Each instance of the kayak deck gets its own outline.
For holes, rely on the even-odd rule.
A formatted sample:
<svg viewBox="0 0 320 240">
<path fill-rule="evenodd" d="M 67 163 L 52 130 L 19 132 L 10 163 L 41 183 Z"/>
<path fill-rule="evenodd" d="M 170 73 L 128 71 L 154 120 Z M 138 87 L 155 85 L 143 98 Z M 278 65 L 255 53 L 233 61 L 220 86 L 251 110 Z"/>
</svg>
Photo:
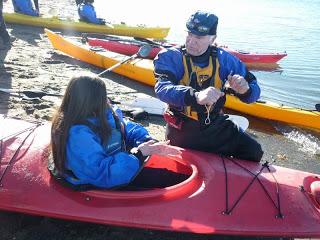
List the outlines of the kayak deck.
<svg viewBox="0 0 320 240">
<path fill-rule="evenodd" d="M 90 23 L 80 22 L 74 19 L 63 19 L 56 17 L 37 17 L 16 13 L 4 13 L 3 15 L 6 22 L 11 23 L 27 25 L 43 27 L 58 29 L 78 31 L 82 32 L 103 33 L 115 35 L 127 36 L 147 38 L 164 39 L 168 35 L 170 28 L 168 27 L 159 27 L 137 26 L 132 26 L 124 24 L 112 24 L 113 28 L 106 25 L 88 24 Z"/>
<path fill-rule="evenodd" d="M 24 121 L 12 119 L 1 119 L 2 137 L 0 184 L 0 209 L 73 220 L 116 225 L 165 230 L 211 234 L 220 234 L 254 236 L 311 237 L 320 237 L 320 206 L 310 194 L 310 183 L 318 180 L 319 176 L 314 174 L 275 166 L 224 158 L 213 154 L 188 150 L 184 150 L 181 156 L 167 158 L 153 155 L 149 163 L 149 167 L 167 167 L 172 170 L 190 174 L 189 178 L 183 182 L 171 187 L 160 189 L 137 191 L 129 191 L 93 190 L 85 192 L 77 192 L 62 186 L 53 179 L 47 169 L 48 150 L 50 134 L 50 124 L 38 126 Z"/>
</svg>

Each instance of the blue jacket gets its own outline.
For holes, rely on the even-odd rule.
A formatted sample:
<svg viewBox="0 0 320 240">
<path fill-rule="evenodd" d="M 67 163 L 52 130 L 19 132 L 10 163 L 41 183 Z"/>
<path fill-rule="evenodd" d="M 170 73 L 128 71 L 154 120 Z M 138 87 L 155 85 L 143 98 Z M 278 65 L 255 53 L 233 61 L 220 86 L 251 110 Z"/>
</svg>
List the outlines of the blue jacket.
<svg viewBox="0 0 320 240">
<path fill-rule="evenodd" d="M 185 95 L 190 93 L 190 86 L 177 85 L 183 77 L 184 73 L 183 54 L 180 49 L 172 47 L 172 48 L 162 50 L 154 60 L 154 70 L 158 81 L 155 86 L 155 91 L 160 100 L 176 107 L 183 107 L 187 105 L 185 102 Z M 240 100 L 247 103 L 255 102 L 260 96 L 260 89 L 254 76 L 249 73 L 245 65 L 239 59 L 222 49 L 218 48 L 217 51 L 217 57 L 220 65 L 219 72 L 220 78 L 224 83 L 230 73 L 242 75 L 248 80 L 250 89 L 249 93 L 242 97 L 240 97 Z M 208 61 L 197 65 L 201 67 L 208 65 Z M 252 76 L 249 80 L 247 76 Z"/>
<path fill-rule="evenodd" d="M 31 1 L 32 0 L 12 0 L 13 5 L 14 9 L 15 12 L 18 13 L 24 14 L 32 16 L 39 16 L 39 14 L 38 10 L 35 9 Z"/>
<path fill-rule="evenodd" d="M 81 3 L 78 7 L 78 13 L 81 20 L 89 23 L 100 24 L 104 24 L 105 21 L 103 19 L 99 18 L 97 18 L 95 10 L 93 5 L 89 3 Z"/>
<path fill-rule="evenodd" d="M 71 171 L 77 177 L 70 176 L 66 176 L 66 180 L 75 185 L 84 184 L 89 184 L 103 188 L 109 188 L 128 184 L 135 177 L 142 167 L 139 159 L 135 156 L 121 150 L 111 154 L 107 153 L 102 145 L 100 137 L 87 126 L 85 125 L 75 125 L 70 128 L 69 135 L 67 142 L 66 153 L 67 157 L 66 164 L 66 169 Z M 149 135 L 146 129 L 142 126 L 132 122 L 124 120 L 121 112 L 119 109 L 115 109 L 120 121 L 124 123 L 125 131 L 125 142 L 127 146 L 135 147 L 144 142 L 152 139 Z M 111 124 L 112 128 L 116 128 L 115 121 L 110 109 L 106 114 L 107 121 Z M 91 123 L 95 124 L 97 123 L 96 119 L 88 119 Z"/>
</svg>

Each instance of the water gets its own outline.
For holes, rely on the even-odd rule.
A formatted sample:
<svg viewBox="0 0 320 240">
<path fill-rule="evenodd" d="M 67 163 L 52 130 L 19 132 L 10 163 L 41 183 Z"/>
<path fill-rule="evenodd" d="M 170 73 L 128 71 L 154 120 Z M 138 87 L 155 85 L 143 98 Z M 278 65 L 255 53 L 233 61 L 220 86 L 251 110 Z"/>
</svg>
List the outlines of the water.
<svg viewBox="0 0 320 240">
<path fill-rule="evenodd" d="M 288 56 L 279 62 L 280 71 L 266 72 L 254 72 L 258 79 L 262 89 L 262 99 L 269 100 L 291 106 L 313 109 L 316 103 L 320 103 L 320 62 L 318 58 L 320 54 L 320 29 L 319 25 L 320 13 L 320 0 L 246 0 L 236 1 L 200 0 L 197 5 L 195 1 L 174 1 L 164 0 L 157 2 L 142 0 L 113 2 L 110 6 L 103 0 L 96 0 L 95 5 L 100 14 L 110 21 L 123 21 L 127 23 L 166 26 L 172 27 L 167 40 L 183 43 L 185 38 L 185 23 L 190 14 L 199 9 L 212 11 L 219 17 L 218 34 L 218 43 L 227 45 L 231 48 L 259 52 L 287 52 Z"/>
</svg>

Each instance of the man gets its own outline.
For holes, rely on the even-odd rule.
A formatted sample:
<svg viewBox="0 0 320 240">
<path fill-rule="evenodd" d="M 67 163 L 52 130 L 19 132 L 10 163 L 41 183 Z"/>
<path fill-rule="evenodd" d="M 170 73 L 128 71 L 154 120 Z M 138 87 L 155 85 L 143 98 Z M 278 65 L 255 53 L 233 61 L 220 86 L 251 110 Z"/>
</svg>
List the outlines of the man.
<svg viewBox="0 0 320 240">
<path fill-rule="evenodd" d="M 6 28 L 6 27 L 3 16 L 3 2 L 5 2 L 8 0 L 0 0 L 0 39 L 0 50 L 3 50 L 10 49 L 11 45 L 11 41 L 10 36 Z"/>
<path fill-rule="evenodd" d="M 38 0 L 34 0 L 32 4 L 32 1 L 30 0 L 12 0 L 13 5 L 14 9 L 15 12 L 18 13 L 33 16 L 39 16 L 39 9 Z M 34 2 L 34 6 L 33 4 Z"/>
<path fill-rule="evenodd" d="M 172 145 L 204 151 L 212 152 L 243 159 L 260 162 L 263 152 L 259 143 L 239 128 L 221 112 L 225 102 L 225 89 L 229 90 L 242 101 L 248 103 L 256 102 L 260 95 L 260 89 L 254 75 L 248 71 L 245 65 L 238 59 L 225 51 L 214 46 L 218 21 L 217 16 L 208 12 L 198 11 L 188 19 L 186 26 L 188 31 L 184 47 L 166 49 L 159 53 L 154 62 L 156 80 L 155 91 L 159 99 L 169 104 L 169 110 L 164 114 L 167 124 L 166 137 Z"/>
</svg>

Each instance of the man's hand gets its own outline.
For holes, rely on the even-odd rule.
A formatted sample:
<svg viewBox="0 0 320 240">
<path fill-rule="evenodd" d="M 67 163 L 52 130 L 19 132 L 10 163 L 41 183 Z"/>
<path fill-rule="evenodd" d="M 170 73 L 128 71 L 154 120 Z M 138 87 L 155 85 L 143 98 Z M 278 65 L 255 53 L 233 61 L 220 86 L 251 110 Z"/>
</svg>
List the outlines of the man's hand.
<svg viewBox="0 0 320 240">
<path fill-rule="evenodd" d="M 220 97 L 224 96 L 224 93 L 220 91 L 220 90 L 213 87 L 209 87 L 195 94 L 196 100 L 199 105 L 213 105 Z"/>
<path fill-rule="evenodd" d="M 228 81 L 231 88 L 235 91 L 240 94 L 242 94 L 246 93 L 249 89 L 249 86 L 248 82 L 241 76 L 236 74 L 232 76 L 230 74 L 228 77 Z"/>
</svg>

